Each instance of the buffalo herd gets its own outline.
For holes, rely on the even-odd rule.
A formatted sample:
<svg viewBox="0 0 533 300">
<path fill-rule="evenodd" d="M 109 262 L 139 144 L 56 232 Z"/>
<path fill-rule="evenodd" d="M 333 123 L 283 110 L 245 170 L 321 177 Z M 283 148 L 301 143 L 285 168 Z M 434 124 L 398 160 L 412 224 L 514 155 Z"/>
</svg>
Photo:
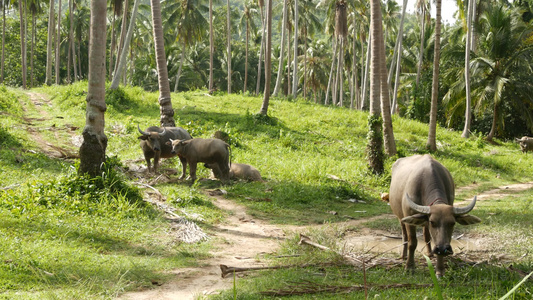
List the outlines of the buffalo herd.
<svg viewBox="0 0 533 300">
<path fill-rule="evenodd" d="M 478 217 L 467 214 L 472 211 L 476 203 L 476 196 L 470 203 L 463 207 L 454 206 L 455 186 L 453 179 L 449 171 L 440 163 L 428 154 L 399 158 L 392 166 L 390 187 L 388 199 L 392 211 L 399 220 L 401 226 L 403 242 L 402 258 L 406 261 L 405 269 L 413 271 L 415 267 L 414 255 L 417 245 L 416 226 L 421 226 L 423 230 L 423 236 L 429 256 L 437 255 L 436 275 L 441 278 L 444 274 L 444 257 L 453 254 L 453 250 L 450 244 L 455 224 L 468 225 L 475 224 L 481 221 Z M 161 128 L 153 126 L 143 131 L 138 127 L 138 131 L 142 134 L 139 138 L 149 172 L 157 172 L 160 158 L 167 158 L 178 156 L 183 168 L 180 180 L 186 177 L 187 164 L 190 169 L 190 178 L 194 183 L 198 163 L 204 163 L 205 167 L 211 169 L 213 176 L 225 182 L 231 179 L 238 179 L 252 181 L 263 181 L 258 170 L 250 165 L 231 162 L 231 149 L 229 144 L 218 138 L 206 139 L 194 138 L 184 129 L 180 127 L 167 127 Z M 523 152 L 533 151 L 533 138 L 524 137 L 516 140 Z M 153 170 L 150 161 L 153 157 Z"/>
</svg>

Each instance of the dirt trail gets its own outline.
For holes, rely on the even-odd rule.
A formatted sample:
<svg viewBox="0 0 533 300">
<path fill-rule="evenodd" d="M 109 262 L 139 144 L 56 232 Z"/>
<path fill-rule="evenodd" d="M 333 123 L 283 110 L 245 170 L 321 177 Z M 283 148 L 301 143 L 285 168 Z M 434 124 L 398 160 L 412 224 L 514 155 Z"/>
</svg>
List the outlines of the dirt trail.
<svg viewBox="0 0 533 300">
<path fill-rule="evenodd" d="M 126 293 L 117 298 L 122 300 L 167 299 L 178 299 L 182 300 L 195 299 L 203 295 L 214 294 L 221 290 L 230 289 L 233 284 L 233 277 L 221 278 L 220 264 L 243 267 L 265 266 L 262 254 L 272 253 L 279 249 L 280 241 L 295 233 L 304 233 L 311 229 L 330 225 L 290 226 L 273 225 L 261 220 L 254 219 L 246 213 L 246 208 L 220 196 L 213 196 L 212 201 L 218 207 L 230 214 L 223 224 L 216 225 L 212 228 L 211 237 L 214 241 L 215 246 L 211 253 L 212 258 L 202 261 L 202 267 L 177 269 L 169 272 L 175 276 L 172 280 L 160 286 L 154 285 L 152 289 Z M 54 157 L 65 158 L 71 155 L 69 151 L 59 146 L 47 142 L 40 133 L 41 127 L 37 124 L 52 119 L 42 106 L 51 105 L 44 95 L 33 93 L 28 93 L 31 101 L 35 107 L 37 117 L 30 117 L 29 108 L 23 103 L 27 128 L 42 151 L 47 155 Z M 401 241 L 383 232 L 366 228 L 360 228 L 357 233 L 347 232 L 342 241 L 348 250 L 355 249 L 378 252 L 398 251 Z M 533 182 L 529 182 L 502 186 L 477 195 L 477 199 L 481 201 L 505 197 L 517 192 L 533 188 Z M 81 141 L 76 140 L 79 136 L 73 127 L 66 124 L 62 128 L 54 127 L 44 129 L 54 131 L 56 140 L 60 140 L 58 135 L 60 130 L 65 130 L 72 139 L 65 144 L 75 147 L 79 147 Z M 353 227 L 372 220 L 383 219 L 395 219 L 391 213 L 378 216 L 356 220 L 350 220 L 333 226 Z M 464 238 L 453 242 L 460 249 L 483 249 L 483 241 L 472 239 Z M 469 189 L 472 187 L 463 187 L 456 192 Z M 460 205 L 466 201 L 456 203 Z"/>
<path fill-rule="evenodd" d="M 204 262 L 204 267 L 173 270 L 175 278 L 169 282 L 153 289 L 127 293 L 117 298 L 122 300 L 175 299 L 197 299 L 199 296 L 213 294 L 225 289 L 230 289 L 233 284 L 233 277 L 221 278 L 220 264 L 243 267 L 264 266 L 261 254 L 275 252 L 279 247 L 279 242 L 293 233 L 303 233 L 314 227 L 332 226 L 330 225 L 293 226 L 272 225 L 260 220 L 256 220 L 247 215 L 244 207 L 218 196 L 213 198 L 213 202 L 218 207 L 230 213 L 229 217 L 224 224 L 215 226 L 216 249 L 211 253 L 214 257 Z M 346 249 L 379 252 L 399 252 L 401 241 L 385 232 L 363 228 L 356 233 L 347 233 L 342 240 Z M 478 199 L 482 200 L 495 199 L 508 196 L 510 192 L 517 192 L 533 188 L 533 182 L 528 182 L 503 186 L 478 195 Z M 469 237 L 463 237 L 459 239 L 454 239 L 453 246 L 461 251 L 483 250 L 484 241 Z M 351 220 L 334 226 L 350 226 L 359 225 L 370 220 L 396 218 L 391 213 L 374 217 L 357 220 Z"/>
</svg>

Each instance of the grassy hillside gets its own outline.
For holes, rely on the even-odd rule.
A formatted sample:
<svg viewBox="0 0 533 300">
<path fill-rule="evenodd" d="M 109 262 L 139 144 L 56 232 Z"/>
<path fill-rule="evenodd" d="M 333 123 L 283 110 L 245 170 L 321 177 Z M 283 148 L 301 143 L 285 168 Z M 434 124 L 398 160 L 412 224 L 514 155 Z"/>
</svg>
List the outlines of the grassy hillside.
<svg viewBox="0 0 533 300">
<path fill-rule="evenodd" d="M 92 299 L 111 298 L 125 290 L 150 285 L 151 279 L 166 280 L 162 271 L 198 264 L 210 246 L 209 242 L 191 245 L 174 243 L 165 233 L 168 223 L 161 213 L 141 200 L 141 191 L 130 184 L 137 179 L 124 170 L 145 164 L 138 142 L 137 124 L 143 129 L 159 124 L 158 95 L 133 87 L 107 94 L 106 133 L 109 139 L 107 153 L 110 158 L 104 177 L 96 180 L 75 177 L 76 160 L 55 158 L 42 152 L 50 144 L 61 150 L 63 154 L 76 153 L 77 149 L 72 143 L 81 132 L 85 123 L 85 101 L 87 86 L 86 82 L 72 85 L 40 88 L 30 91 L 45 96 L 32 101 L 26 92 L 0 88 L 0 177 L 4 179 L 0 185 L 0 248 L 4 261 L 0 266 L 0 298 L 77 298 Z M 217 129 L 229 133 L 233 161 L 255 165 L 266 181 L 262 183 L 239 182 L 224 186 L 210 181 L 166 183 L 158 184 L 157 188 L 167 197 L 168 203 L 186 212 L 202 214 L 206 228 L 224 218 L 224 213 L 216 208 L 203 190 L 218 187 L 228 191 L 227 197 L 247 206 L 255 217 L 286 224 L 310 224 L 333 223 L 390 213 L 389 207 L 379 199 L 379 193 L 388 191 L 391 164 L 399 157 L 425 153 L 428 125 L 398 117 L 392 118 L 399 156 L 386 159 L 386 173 L 378 177 L 369 172 L 365 157 L 368 113 L 318 105 L 301 100 L 290 101 L 276 98 L 270 101 L 269 117 L 257 116 L 262 98 L 237 95 L 209 96 L 203 90 L 171 95 L 177 124 L 196 137 L 211 137 Z M 476 193 L 507 183 L 531 181 L 533 156 L 520 153 L 517 143 L 501 141 L 490 145 L 481 138 L 462 139 L 459 133 L 438 127 L 437 136 L 438 151 L 432 154 L 450 170 L 458 187 L 473 185 L 472 190 L 457 195 L 459 201 L 471 197 Z M 497 270 L 489 274 L 507 278 L 505 283 L 496 287 L 498 293 L 512 285 L 516 278 Z M 255 298 L 254 286 L 268 284 L 270 279 L 260 278 L 242 290 Z M 178 159 L 163 160 L 162 168 L 180 168 Z M 285 270 L 268 276 L 300 276 Z M 199 165 L 198 177 L 209 177 L 208 170 Z M 492 208 L 488 208 L 479 210 L 483 217 L 490 218 Z M 380 228 L 395 226 L 386 222 L 375 225 Z M 414 295 L 431 296 L 429 292 L 417 291 Z M 351 203 L 349 199 L 365 200 L 365 203 Z M 418 274 L 415 280 L 423 280 L 426 275 Z M 371 276 L 383 276 L 383 270 Z M 335 215 L 329 211 L 342 212 Z"/>
</svg>

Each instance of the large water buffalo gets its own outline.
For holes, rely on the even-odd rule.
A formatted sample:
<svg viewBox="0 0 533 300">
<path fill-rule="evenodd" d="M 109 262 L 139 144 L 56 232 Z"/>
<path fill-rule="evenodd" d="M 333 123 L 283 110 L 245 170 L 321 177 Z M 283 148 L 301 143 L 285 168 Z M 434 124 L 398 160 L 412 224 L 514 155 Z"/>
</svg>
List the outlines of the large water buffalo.
<svg viewBox="0 0 533 300">
<path fill-rule="evenodd" d="M 415 266 L 414 255 L 417 245 L 416 226 L 423 226 L 423 233 L 429 255 L 436 254 L 437 258 L 436 274 L 441 278 L 444 274 L 444 257 L 453 253 L 450 243 L 455 222 L 464 225 L 476 224 L 482 221 L 477 217 L 466 214 L 474 208 L 476 201 L 476 197 L 465 207 L 454 207 L 454 182 L 450 173 L 445 167 L 429 155 L 416 155 L 410 157 L 400 158 L 392 165 L 392 175 L 389 194 L 389 201 L 391 209 L 400 221 L 404 243 L 402 258 L 407 260 L 405 269 L 414 270 Z M 433 242 L 434 248 L 430 249 Z"/>
<path fill-rule="evenodd" d="M 171 151 L 172 147 L 166 144 L 171 139 L 176 139 L 185 140 L 192 139 L 191 135 L 184 129 L 180 127 L 166 127 L 160 128 L 156 126 L 147 127 L 146 131 L 142 131 L 138 124 L 138 130 L 142 135 L 138 137 L 141 140 L 140 145 L 144 155 L 147 165 L 148 171 L 152 172 L 150 159 L 153 159 L 154 168 L 153 169 L 154 173 L 157 172 L 160 158 L 169 158 L 177 155 Z M 187 163 L 183 157 L 179 157 L 182 165 L 182 174 L 180 178 L 185 178 Z"/>
<path fill-rule="evenodd" d="M 190 178 L 192 181 L 196 180 L 196 175 L 197 163 L 200 162 L 211 164 L 214 170 L 220 174 L 220 179 L 224 181 L 229 180 L 230 158 L 230 145 L 219 139 L 211 139 L 193 138 L 195 139 L 183 140 L 175 140 L 171 139 L 167 145 L 172 145 L 172 153 L 180 156 L 186 159 L 190 169 Z"/>
<path fill-rule="evenodd" d="M 515 141 L 519 143 L 522 151 L 523 153 L 527 153 L 528 151 L 532 151 L 533 153 L 533 138 L 531 137 L 524 136 L 520 139 L 515 139 Z"/>
<path fill-rule="evenodd" d="M 252 181 L 263 181 L 259 171 L 253 166 L 247 164 L 243 164 L 232 162 L 230 166 L 229 177 L 231 179 L 238 179 Z M 209 164 L 205 163 L 204 166 L 211 169 L 214 177 L 220 179 L 222 174 L 219 173 L 219 168 L 216 168 L 216 164 Z"/>
</svg>

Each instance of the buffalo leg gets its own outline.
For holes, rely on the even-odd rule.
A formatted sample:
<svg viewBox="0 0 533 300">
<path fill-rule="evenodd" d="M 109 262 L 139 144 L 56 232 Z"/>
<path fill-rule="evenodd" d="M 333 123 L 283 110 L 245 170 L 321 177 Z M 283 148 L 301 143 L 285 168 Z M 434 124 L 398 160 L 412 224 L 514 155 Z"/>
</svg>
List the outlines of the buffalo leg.
<svg viewBox="0 0 533 300">
<path fill-rule="evenodd" d="M 412 225 L 405 224 L 406 230 L 407 230 L 408 242 L 408 255 L 406 265 L 406 269 L 413 271 L 414 271 L 415 267 L 415 262 L 414 257 L 415 251 L 417 247 L 416 226 Z"/>
<path fill-rule="evenodd" d="M 444 276 L 444 256 L 442 255 L 437 255 L 436 275 L 438 279 Z"/>
<path fill-rule="evenodd" d="M 400 221 L 402 232 L 402 238 L 403 244 L 402 257 L 401 255 L 402 260 L 405 260 L 407 257 L 407 248 L 408 238 L 407 231 L 405 225 L 405 224 Z"/>
<path fill-rule="evenodd" d="M 196 179 L 197 162 L 189 162 L 190 175 L 190 179 L 194 182 Z"/>
<path fill-rule="evenodd" d="M 158 173 L 157 172 L 159 165 L 160 156 L 160 152 L 156 152 L 154 156 L 154 173 Z"/>
<path fill-rule="evenodd" d="M 433 254 L 431 246 L 431 236 L 429 231 L 429 227 L 427 225 L 423 227 L 423 231 L 424 239 L 427 249 L 428 256 L 432 258 Z"/>
<path fill-rule="evenodd" d="M 179 178 L 180 180 L 185 178 L 186 174 L 187 165 L 187 161 L 186 158 L 182 157 L 183 156 L 178 156 L 180 160 L 182 167 L 182 173 L 180 177 Z"/>
<path fill-rule="evenodd" d="M 150 158 L 146 156 L 145 157 L 145 158 L 149 174 L 151 171 L 151 165 Z"/>
</svg>

